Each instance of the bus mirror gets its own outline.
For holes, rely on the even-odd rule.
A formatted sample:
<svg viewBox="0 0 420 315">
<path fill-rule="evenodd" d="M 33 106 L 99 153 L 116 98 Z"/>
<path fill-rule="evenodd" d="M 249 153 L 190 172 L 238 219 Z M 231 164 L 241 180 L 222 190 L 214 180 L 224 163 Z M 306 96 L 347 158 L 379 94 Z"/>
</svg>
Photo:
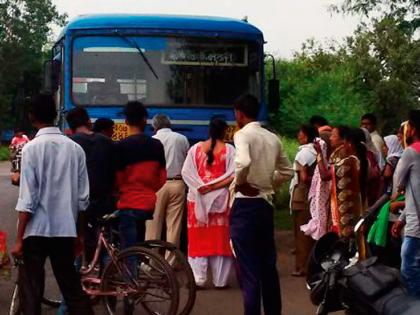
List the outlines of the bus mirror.
<svg viewBox="0 0 420 315">
<path fill-rule="evenodd" d="M 44 77 L 43 92 L 46 93 L 52 94 L 57 91 L 59 83 L 60 62 L 55 60 L 49 60 L 44 63 Z"/>
<path fill-rule="evenodd" d="M 278 111 L 280 100 L 280 95 L 279 90 L 280 86 L 279 84 L 279 80 L 275 79 L 272 79 L 268 81 L 268 108 L 270 113 L 274 113 Z"/>
</svg>

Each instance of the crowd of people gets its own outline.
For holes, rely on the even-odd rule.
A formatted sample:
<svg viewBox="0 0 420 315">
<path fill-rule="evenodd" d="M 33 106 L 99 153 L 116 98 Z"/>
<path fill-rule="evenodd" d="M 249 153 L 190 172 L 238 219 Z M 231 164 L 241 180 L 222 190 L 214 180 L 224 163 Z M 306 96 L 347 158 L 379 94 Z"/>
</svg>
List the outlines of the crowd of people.
<svg viewBox="0 0 420 315">
<path fill-rule="evenodd" d="M 290 180 L 290 209 L 293 216 L 295 243 L 295 269 L 292 276 L 305 276 L 309 254 L 316 241 L 331 230 L 342 237 L 353 238 L 355 223 L 362 217 L 367 219 L 357 240 L 360 260 L 375 254 L 382 263 L 399 269 L 411 295 L 420 296 L 420 111 L 412 111 L 396 133 L 382 138 L 377 130 L 378 123 L 374 114 L 366 114 L 361 119 L 361 129 L 342 126 L 330 127 L 325 117 L 313 116 L 309 123 L 300 127 L 297 138 L 300 145 L 293 164 L 286 158 L 279 136 L 262 127 L 257 121 L 260 107 L 257 99 L 250 95 L 241 96 L 234 103 L 235 119 L 240 130 L 234 135 L 234 145 L 224 142 L 228 126 L 224 120 L 217 118 L 210 120 L 208 138 L 191 146 L 186 137 L 172 130 L 170 118 L 163 114 L 156 115 L 152 121 L 154 136 L 145 135 L 148 113 L 142 102 L 129 102 L 124 108 L 125 122 L 128 127 L 128 137 L 118 142 L 112 141 L 113 120 L 101 118 L 92 123 L 87 111 L 79 106 L 66 113 L 66 120 L 71 132 L 67 138 L 54 124 L 57 114 L 53 98 L 41 94 L 31 103 L 30 120 L 38 131 L 32 142 L 18 129 L 10 147 L 20 154 L 19 164 L 14 165 L 13 183 L 20 185 L 19 197 L 16 209 L 19 213 L 16 243 L 11 253 L 25 262 L 19 269 L 20 296 L 23 314 L 41 314 L 45 260 L 48 256 L 65 302 L 59 314 L 93 314 L 91 305 L 81 286 L 76 267 L 79 255 L 91 262 L 96 248 L 100 218 L 118 209 L 120 248 L 128 248 L 143 241 L 163 238 L 179 247 L 184 214 L 186 208 L 188 246 L 187 253 L 197 286 L 203 288 L 211 281 L 216 289 L 224 289 L 234 264 L 242 293 L 246 315 L 260 314 L 262 304 L 266 315 L 281 314 L 280 284 L 276 266 L 273 214 L 273 194 L 279 185 Z"/>
<path fill-rule="evenodd" d="M 392 134 L 382 138 L 377 130 L 378 122 L 376 116 L 370 113 L 361 117 L 360 129 L 343 126 L 329 127 L 327 120 L 320 116 L 314 116 L 307 125 L 301 126 L 297 136 L 300 146 L 293 163 L 295 174 L 290 186 L 291 203 L 290 208 L 293 216 L 295 240 L 295 265 L 294 276 L 305 276 L 308 257 L 315 242 L 329 231 L 334 231 L 342 237 L 357 237 L 360 260 L 373 255 L 382 263 L 401 270 L 401 274 L 410 294 L 420 299 L 420 110 L 412 110 L 407 120 Z M 361 232 L 355 235 L 354 230 L 356 223 L 362 218 L 366 219 Z"/>
<path fill-rule="evenodd" d="M 57 114 L 54 102 L 50 96 L 40 95 L 32 101 L 29 117 L 33 125 L 38 131 L 35 137 L 23 147 L 18 180 L 20 187 L 16 209 L 19 213 L 17 235 L 12 254 L 24 261 L 19 270 L 20 297 L 23 315 L 41 314 L 45 260 L 49 256 L 53 271 L 65 302 L 59 311 L 80 315 L 93 313 L 89 300 L 82 289 L 75 265 L 79 266 L 77 257 L 84 254 L 88 262 L 93 257 L 101 217 L 117 209 L 120 245 L 122 249 L 133 246 L 146 239 L 159 239 L 162 235 L 171 243 L 179 246 L 184 208 L 187 209 L 188 258 L 198 287 L 208 287 L 208 273 L 216 289 L 225 289 L 234 262 L 243 296 L 245 314 L 260 314 L 262 303 L 266 314 L 281 314 L 280 284 L 276 266 L 273 214 L 273 196 L 275 188 L 292 177 L 294 169 L 284 153 L 278 136 L 264 128 L 257 121 L 261 105 L 253 95 L 240 96 L 234 103 L 236 122 L 240 130 L 234 135 L 234 146 L 224 141 L 228 127 L 225 121 L 214 117 L 209 124 L 209 138 L 192 146 L 184 136 L 171 130 L 170 118 L 161 114 L 153 117 L 154 136 L 150 137 L 144 133 L 148 115 L 147 110 L 140 101 L 129 102 L 124 108 L 125 122 L 128 127 L 128 137 L 118 142 L 111 141 L 113 122 L 99 118 L 93 125 L 85 108 L 77 107 L 66 113 L 66 120 L 72 134 L 67 137 L 54 125 Z"/>
</svg>

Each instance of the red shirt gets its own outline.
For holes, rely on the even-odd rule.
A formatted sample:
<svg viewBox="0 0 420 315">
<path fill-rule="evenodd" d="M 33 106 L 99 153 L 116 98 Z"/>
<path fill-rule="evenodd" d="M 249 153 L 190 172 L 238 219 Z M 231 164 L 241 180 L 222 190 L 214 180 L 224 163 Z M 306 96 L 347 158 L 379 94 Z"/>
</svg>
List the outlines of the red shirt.
<svg viewBox="0 0 420 315">
<path fill-rule="evenodd" d="M 116 207 L 121 210 L 127 209 L 134 210 L 141 210 L 149 212 L 153 212 L 155 207 L 156 199 L 156 192 L 166 183 L 166 171 L 164 149 L 160 141 L 147 136 L 143 134 L 130 136 L 116 144 L 117 166 L 117 175 L 116 182 L 120 196 Z"/>
</svg>

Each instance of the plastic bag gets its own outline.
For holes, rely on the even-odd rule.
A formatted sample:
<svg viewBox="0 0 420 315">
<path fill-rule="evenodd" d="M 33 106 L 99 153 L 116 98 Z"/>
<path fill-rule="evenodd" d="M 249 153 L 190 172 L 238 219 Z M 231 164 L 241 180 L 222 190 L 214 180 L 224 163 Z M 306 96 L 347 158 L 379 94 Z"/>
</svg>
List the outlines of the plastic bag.
<svg viewBox="0 0 420 315">
<path fill-rule="evenodd" d="M 0 279 L 2 279 L 9 280 L 11 275 L 11 262 L 7 249 L 7 235 L 4 231 L 0 231 Z"/>
</svg>

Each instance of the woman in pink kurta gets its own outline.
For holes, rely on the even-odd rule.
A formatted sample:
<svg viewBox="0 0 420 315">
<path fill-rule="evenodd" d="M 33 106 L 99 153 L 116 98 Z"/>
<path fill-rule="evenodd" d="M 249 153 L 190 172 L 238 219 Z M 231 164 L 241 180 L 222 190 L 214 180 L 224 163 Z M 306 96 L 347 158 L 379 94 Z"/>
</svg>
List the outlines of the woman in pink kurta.
<svg viewBox="0 0 420 315">
<path fill-rule="evenodd" d="M 197 285 L 202 286 L 207 282 L 207 268 L 211 269 L 213 277 L 213 282 L 216 287 L 225 287 L 232 264 L 232 255 L 229 240 L 229 200 L 230 196 L 228 188 L 233 179 L 234 166 L 234 148 L 222 141 L 227 127 L 226 123 L 219 119 L 214 119 L 210 124 L 210 139 L 204 142 L 199 142 L 190 149 L 182 173 L 184 180 L 189 187 L 188 202 L 188 258 L 192 268 Z"/>
</svg>

